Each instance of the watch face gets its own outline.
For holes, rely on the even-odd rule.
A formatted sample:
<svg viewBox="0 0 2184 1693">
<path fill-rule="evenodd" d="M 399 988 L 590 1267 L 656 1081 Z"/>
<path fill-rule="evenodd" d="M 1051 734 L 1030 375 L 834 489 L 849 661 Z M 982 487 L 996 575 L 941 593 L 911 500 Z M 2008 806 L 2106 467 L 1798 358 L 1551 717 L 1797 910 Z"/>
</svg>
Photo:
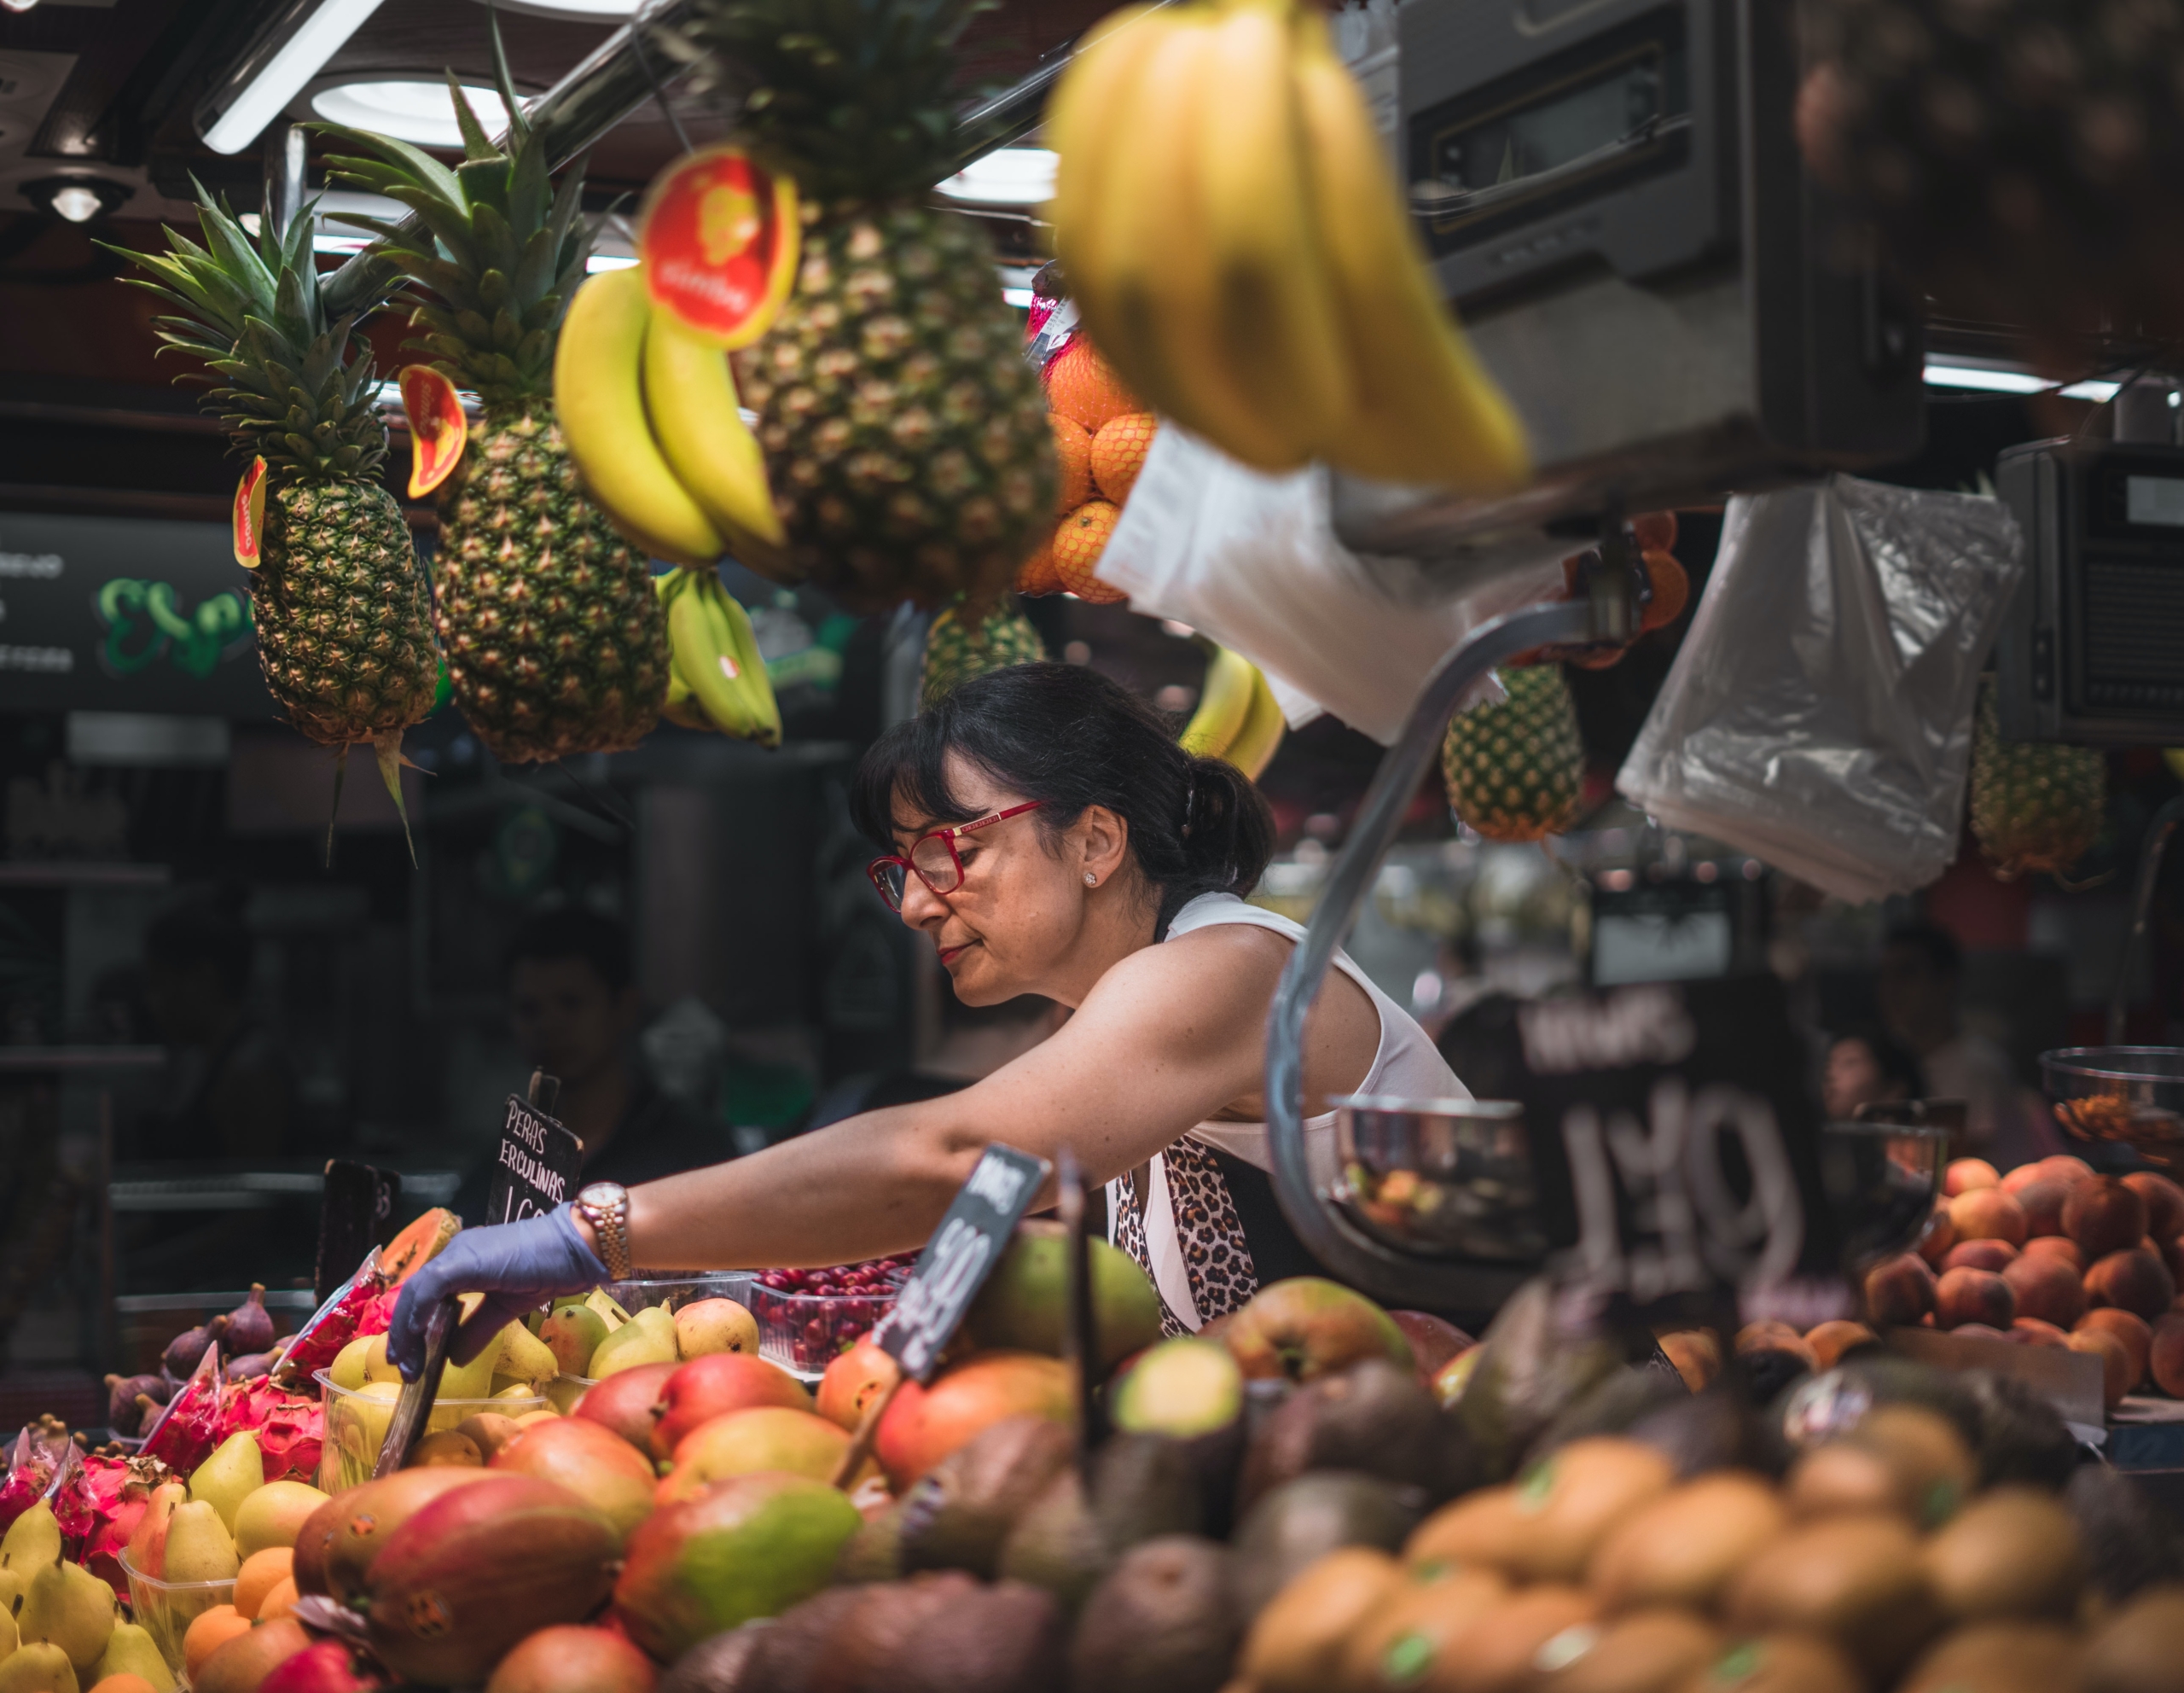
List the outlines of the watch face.
<svg viewBox="0 0 2184 1693">
<path fill-rule="evenodd" d="M 619 1184 L 607 1183 L 596 1183 L 582 1189 L 578 1196 L 580 1202 L 589 1205 L 601 1207 L 612 1205 L 626 1197 L 626 1190 Z"/>
</svg>

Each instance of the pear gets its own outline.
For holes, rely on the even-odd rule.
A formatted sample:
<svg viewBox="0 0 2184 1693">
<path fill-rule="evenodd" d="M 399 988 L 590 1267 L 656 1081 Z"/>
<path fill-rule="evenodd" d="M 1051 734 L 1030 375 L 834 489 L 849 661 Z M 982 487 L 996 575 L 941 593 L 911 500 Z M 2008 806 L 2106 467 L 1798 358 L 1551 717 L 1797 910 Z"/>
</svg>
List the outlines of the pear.
<svg viewBox="0 0 2184 1693">
<path fill-rule="evenodd" d="M 526 1381 L 518 1381 L 502 1386 L 497 1380 L 492 1398 L 497 1400 L 536 1401 L 543 1395 L 541 1387 Z"/>
<path fill-rule="evenodd" d="M 141 1678 L 158 1693 L 172 1693 L 176 1679 L 149 1632 L 137 1623 L 117 1623 L 105 1651 L 84 1678 L 84 1685 L 95 1687 L 109 1676 L 129 1673 Z"/>
<path fill-rule="evenodd" d="M 17 1623 L 21 1641 L 49 1643 L 61 1648 L 79 1675 L 90 1671 L 107 1648 L 115 1626 L 117 1603 L 114 1590 L 97 1576 L 56 1555 L 54 1562 L 40 1568 L 31 1580 Z"/>
<path fill-rule="evenodd" d="M 234 1528 L 238 1556 L 246 1560 L 255 1552 L 272 1547 L 293 1547 L 304 1521 L 329 1497 L 313 1486 L 292 1479 L 282 1479 L 267 1484 L 246 1498 L 237 1513 Z"/>
<path fill-rule="evenodd" d="M 543 1384 L 562 1371 L 555 1352 L 518 1323 L 512 1323 L 502 1331 L 497 1368 L 499 1373 L 536 1386 Z"/>
<path fill-rule="evenodd" d="M 34 1642 L 25 1644 L 0 1661 L 0 1693 L 79 1693 L 79 1681 L 66 1654 L 58 1645 Z"/>
<path fill-rule="evenodd" d="M 654 1364 L 675 1364 L 680 1361 L 674 1322 L 669 1312 L 656 1306 L 636 1312 L 627 1324 L 610 1333 L 596 1350 L 590 1364 L 593 1378 L 602 1378 L 639 1365 Z"/>
<path fill-rule="evenodd" d="M 27 1582 L 37 1571 L 60 1556 L 62 1539 L 57 1521 L 49 1505 L 41 1499 L 25 1510 L 0 1538 L 0 1567 L 14 1569 Z"/>
<path fill-rule="evenodd" d="M 598 1312 L 580 1303 L 566 1303 L 555 1309 L 539 1329 L 539 1339 L 553 1352 L 562 1374 L 588 1377 L 592 1357 L 608 1333 L 608 1324 Z"/>
<path fill-rule="evenodd" d="M 482 1352 L 468 1364 L 457 1365 L 450 1360 L 445 1369 L 435 1398 L 435 1404 L 463 1399 L 482 1400 L 491 1397 L 492 1378 L 500 1354 L 498 1340 L 489 1341 Z"/>
<path fill-rule="evenodd" d="M 175 1508 L 167 1527 L 164 1580 L 175 1584 L 232 1580 L 241 1565 L 233 1538 L 214 1504 L 206 1500 L 193 1499 Z"/>
<path fill-rule="evenodd" d="M 369 1382 L 390 1382 L 399 1383 L 402 1378 L 398 1369 L 387 1357 L 386 1335 L 382 1333 L 368 1337 L 364 1344 L 363 1354 L 365 1381 Z"/>
<path fill-rule="evenodd" d="M 187 1483 L 171 1480 L 155 1486 L 149 1497 L 146 1510 L 132 1533 L 124 1553 L 130 1566 L 141 1574 L 160 1580 L 165 1580 L 165 1550 L 166 1534 L 175 1508 L 188 1500 Z"/>
<path fill-rule="evenodd" d="M 610 1333 L 630 1321 L 630 1314 L 601 1288 L 595 1289 L 586 1296 L 583 1304 L 601 1318 Z"/>
<path fill-rule="evenodd" d="M 16 1649 L 20 1643 L 20 1632 L 15 1613 L 20 1609 L 23 1595 L 19 1590 L 7 1609 L 0 1611 L 0 1659 L 3 1659 Z"/>
<path fill-rule="evenodd" d="M 680 1356 L 686 1360 L 702 1356 L 734 1352 L 756 1354 L 759 1348 L 759 1333 L 755 1318 L 745 1306 L 723 1297 L 692 1301 L 673 1315 Z"/>
<path fill-rule="evenodd" d="M 375 1341 L 380 1341 L 383 1351 L 383 1336 L 371 1335 L 355 1338 L 342 1347 L 328 1370 L 328 1378 L 335 1387 L 352 1392 L 363 1387 L 369 1379 L 367 1361 L 369 1350 Z"/>
<path fill-rule="evenodd" d="M 0 1649 L 0 1658 L 13 1649 L 15 1638 L 12 1627 L 15 1617 L 20 1612 L 27 1590 L 27 1580 L 24 1574 L 12 1568 L 0 1568 L 0 1615 L 4 1615 L 10 1626 L 10 1631 L 0 1638 L 8 1643 L 3 1649 Z"/>
<path fill-rule="evenodd" d="M 235 1433 L 221 1444 L 191 1475 L 189 1484 L 190 1498 L 212 1502 L 232 1536 L 240 1509 L 246 1498 L 265 1485 L 263 1457 L 253 1435 L 247 1430 Z"/>
<path fill-rule="evenodd" d="M 337 1419 L 340 1425 L 339 1442 L 344 1452 L 363 1467 L 357 1481 L 368 1480 L 385 1440 L 400 1390 L 398 1383 L 371 1382 L 342 1402 Z"/>
</svg>

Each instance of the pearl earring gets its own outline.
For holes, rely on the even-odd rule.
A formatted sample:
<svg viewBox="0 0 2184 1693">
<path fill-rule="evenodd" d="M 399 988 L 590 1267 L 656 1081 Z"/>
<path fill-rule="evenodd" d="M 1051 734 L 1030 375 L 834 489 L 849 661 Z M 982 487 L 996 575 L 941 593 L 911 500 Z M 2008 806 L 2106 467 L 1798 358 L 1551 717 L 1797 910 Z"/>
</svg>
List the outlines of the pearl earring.
<svg viewBox="0 0 2184 1693">
<path fill-rule="evenodd" d="M 1084 879 L 1087 885 L 1097 886 L 1097 878 L 1095 874 L 1089 872 L 1086 872 Z"/>
</svg>

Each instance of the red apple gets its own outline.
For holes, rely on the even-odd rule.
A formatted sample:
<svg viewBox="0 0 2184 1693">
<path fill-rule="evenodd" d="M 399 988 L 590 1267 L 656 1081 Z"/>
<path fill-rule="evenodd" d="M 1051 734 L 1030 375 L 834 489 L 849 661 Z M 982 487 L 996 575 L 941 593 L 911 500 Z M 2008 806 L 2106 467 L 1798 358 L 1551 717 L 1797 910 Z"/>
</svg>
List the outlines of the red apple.
<svg viewBox="0 0 2184 1693">
<path fill-rule="evenodd" d="M 1968 1157 L 1954 1160 L 1948 1165 L 1945 1175 L 1944 1191 L 1952 1198 L 1967 1192 L 1999 1187 L 2002 1178 L 1993 1165 L 1985 1160 Z"/>
<path fill-rule="evenodd" d="M 2123 1346 L 2131 1367 L 2129 1385 L 2135 1388 L 2146 1378 L 2150 1363 L 2152 1332 L 2147 1322 L 2132 1312 L 2116 1307 L 2101 1307 L 2088 1311 L 2073 1328 L 2073 1332 L 2101 1332 L 2111 1335 Z"/>
<path fill-rule="evenodd" d="M 2087 1297 L 2080 1273 L 2063 1257 L 2051 1253 L 2032 1254 L 2029 1252 L 2000 1272 L 2012 1290 L 2019 1320 L 2036 1319 L 2067 1329 L 2075 1324 L 2086 1309 Z"/>
<path fill-rule="evenodd" d="M 2158 1242 L 2170 1242 L 2184 1232 L 2184 1189 L 2170 1179 L 2152 1172 L 2135 1172 L 2122 1178 L 2123 1182 L 2139 1194 L 2146 1205 L 2148 1221 L 2146 1233 Z"/>
<path fill-rule="evenodd" d="M 2132 1312 L 2150 1322 L 2167 1312 L 2176 1295 L 2175 1284 L 2159 1254 L 2145 1246 L 2136 1246 L 2099 1258 L 2084 1273 L 2083 1282 L 2090 1306 L 2113 1306 Z"/>
<path fill-rule="evenodd" d="M 1865 1306 L 1869 1321 L 1875 1328 L 1916 1325 L 1936 1307 L 1936 1279 L 1931 1268 L 1914 1253 L 1906 1253 L 1881 1263 L 1867 1272 L 1864 1283 Z"/>
<path fill-rule="evenodd" d="M 2149 1365 L 2154 1382 L 2164 1393 L 2173 1398 L 2184 1398 L 2184 1313 L 2172 1312 L 2161 1318 L 2152 1327 Z"/>
<path fill-rule="evenodd" d="M 1409 1342 L 1420 1379 L 1430 1385 L 1441 1367 L 1461 1352 L 1474 1343 L 1474 1338 L 1442 1318 L 1422 1312 L 1391 1309 L 1387 1314 Z"/>
<path fill-rule="evenodd" d="M 746 1352 L 706 1354 L 680 1365 L 667 1379 L 660 1393 L 661 1413 L 649 1436 L 649 1452 L 655 1459 L 672 1460 L 679 1441 L 700 1425 L 728 1412 L 764 1406 L 811 1411 L 812 1396 L 795 1377 L 770 1361 Z"/>
<path fill-rule="evenodd" d="M 1972 1189 L 1950 1200 L 1950 1217 L 1959 1242 L 1985 1238 L 2004 1240 L 2013 1246 L 2021 1246 L 2027 1236 L 2026 1218 L 2017 1201 L 1997 1188 Z"/>
<path fill-rule="evenodd" d="M 1960 1268 L 1984 1270 L 1994 1273 L 2002 1273 L 2018 1255 L 2018 1249 L 2005 1240 L 1989 1238 L 1962 1240 L 1946 1255 L 1939 1267 L 1943 1271 Z"/>
<path fill-rule="evenodd" d="M 2000 1274 L 1972 1269 L 1958 1269 L 1945 1272 L 1939 1279 L 1937 1290 L 1937 1323 L 1942 1329 L 1955 1329 L 1966 1324 L 1982 1324 L 2000 1331 L 2009 1328 L 2016 1315 L 2013 1291 Z"/>
<path fill-rule="evenodd" d="M 2089 1265 L 2114 1252 L 2135 1247 L 2146 1234 L 2147 1213 L 2144 1197 L 2123 1181 L 2109 1177 L 2094 1177 L 2075 1186 L 2065 1205 L 2063 1218 L 2065 1230 L 2081 1247 Z"/>
</svg>

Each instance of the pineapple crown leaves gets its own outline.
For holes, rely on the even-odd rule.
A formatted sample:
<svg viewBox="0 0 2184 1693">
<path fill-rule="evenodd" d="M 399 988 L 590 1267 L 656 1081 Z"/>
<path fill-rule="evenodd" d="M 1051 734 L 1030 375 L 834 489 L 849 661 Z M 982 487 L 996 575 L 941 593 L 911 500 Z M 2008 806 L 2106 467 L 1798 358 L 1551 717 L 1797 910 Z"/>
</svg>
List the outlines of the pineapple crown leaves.
<svg viewBox="0 0 2184 1693">
<path fill-rule="evenodd" d="M 969 22 L 994 0 L 698 0 L 688 23 L 660 37 L 669 52 L 699 67 L 697 85 L 741 98 L 735 125 L 740 137 L 767 166 L 794 177 L 803 195 L 819 202 L 922 198 L 954 168 L 956 121 L 951 84 L 957 43 Z"/>
<path fill-rule="evenodd" d="M 152 274 L 125 280 L 177 309 L 153 324 L 166 350 L 177 350 L 200 358 L 215 375 L 206 403 L 226 420 L 238 450 L 265 457 L 270 468 L 320 477 L 369 478 L 375 474 L 386 452 L 386 430 L 373 407 L 375 364 L 366 346 L 347 358 L 356 323 L 352 313 L 328 323 L 312 251 L 317 201 L 300 206 L 282 230 L 263 218 L 255 243 L 224 199 L 216 201 L 195 181 L 203 246 L 166 229 L 170 251 L 162 254 L 112 248 Z"/>
<path fill-rule="evenodd" d="M 488 138 L 450 72 L 447 79 L 467 156 L 452 171 L 415 147 L 390 137 L 334 125 L 317 127 L 360 152 L 328 157 L 329 175 L 407 205 L 424 226 L 423 233 L 383 219 L 344 218 L 380 238 L 380 251 L 432 294 L 408 297 L 412 324 L 427 332 L 407 344 L 427 352 L 434 368 L 492 406 L 550 393 L 555 342 L 567 300 L 584 276 L 590 234 L 578 216 L 584 161 L 566 172 L 557 193 L 549 183 L 544 143 L 526 120 L 513 86 L 495 28 L 496 80 L 510 122 L 505 148 Z"/>
</svg>

